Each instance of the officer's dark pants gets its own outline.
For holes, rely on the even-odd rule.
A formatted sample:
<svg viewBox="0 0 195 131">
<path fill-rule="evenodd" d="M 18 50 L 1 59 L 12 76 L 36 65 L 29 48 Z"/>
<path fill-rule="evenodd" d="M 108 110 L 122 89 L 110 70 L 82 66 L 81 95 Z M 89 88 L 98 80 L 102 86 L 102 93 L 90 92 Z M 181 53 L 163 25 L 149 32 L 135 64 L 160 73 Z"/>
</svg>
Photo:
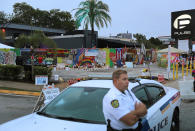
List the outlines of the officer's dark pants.
<svg viewBox="0 0 195 131">
<path fill-rule="evenodd" d="M 141 121 L 139 121 L 138 126 L 136 129 L 125 129 L 119 130 L 113 129 L 110 125 L 110 120 L 108 120 L 107 131 L 141 131 L 142 127 Z"/>
</svg>

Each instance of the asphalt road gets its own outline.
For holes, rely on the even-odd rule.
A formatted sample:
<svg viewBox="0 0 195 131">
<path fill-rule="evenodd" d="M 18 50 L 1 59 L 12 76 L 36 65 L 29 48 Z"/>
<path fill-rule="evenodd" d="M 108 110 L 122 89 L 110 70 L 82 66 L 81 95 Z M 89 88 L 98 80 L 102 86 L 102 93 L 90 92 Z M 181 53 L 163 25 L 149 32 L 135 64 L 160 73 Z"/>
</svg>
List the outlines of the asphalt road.
<svg viewBox="0 0 195 131">
<path fill-rule="evenodd" d="M 19 117 L 22 116 L 26 115 L 32 112 L 32 111 L 37 99 L 37 97 L 32 97 L 16 96 L 4 95 L 0 94 L 0 124 Z M 180 117 L 180 131 L 194 131 L 195 129 L 195 123 L 194 125 L 195 117 L 195 102 L 182 102 L 181 106 Z"/>
<path fill-rule="evenodd" d="M 37 97 L 30 97 L 18 96 L 4 95 L 0 94 L 0 124 L 8 121 L 19 117 L 22 116 L 32 113 L 32 111 L 37 99 L 39 98 Z"/>
</svg>

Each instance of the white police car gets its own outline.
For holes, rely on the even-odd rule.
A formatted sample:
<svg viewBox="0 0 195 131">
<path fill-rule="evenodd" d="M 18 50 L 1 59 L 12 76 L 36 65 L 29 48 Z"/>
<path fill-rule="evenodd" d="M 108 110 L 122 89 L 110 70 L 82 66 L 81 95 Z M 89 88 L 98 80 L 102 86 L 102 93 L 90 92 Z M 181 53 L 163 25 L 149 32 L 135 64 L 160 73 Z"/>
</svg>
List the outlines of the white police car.
<svg viewBox="0 0 195 131">
<path fill-rule="evenodd" d="M 0 125 L 0 131 L 64 131 L 106 131 L 106 125 L 102 110 L 102 101 L 104 96 L 108 91 L 110 87 L 113 87 L 112 80 L 90 80 L 78 82 L 72 85 L 66 89 L 46 106 L 38 112 L 33 113 L 29 115 L 16 119 Z M 142 102 L 146 104 L 148 111 L 147 115 L 142 120 L 143 127 L 142 131 L 159 131 L 179 130 L 179 115 L 180 97 L 180 93 L 177 89 L 166 87 L 159 83 L 155 81 L 151 80 L 145 80 L 143 79 L 138 82 L 129 82 L 129 90 L 132 90 L 135 94 Z"/>
</svg>

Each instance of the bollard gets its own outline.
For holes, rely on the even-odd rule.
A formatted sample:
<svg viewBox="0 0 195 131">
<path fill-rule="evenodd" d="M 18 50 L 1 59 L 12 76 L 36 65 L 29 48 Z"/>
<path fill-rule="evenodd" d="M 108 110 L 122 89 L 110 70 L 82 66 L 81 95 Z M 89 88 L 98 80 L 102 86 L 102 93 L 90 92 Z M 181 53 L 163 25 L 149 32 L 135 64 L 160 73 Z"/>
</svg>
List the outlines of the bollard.
<svg viewBox="0 0 195 131">
<path fill-rule="evenodd" d="M 184 62 L 182 62 L 182 79 L 184 76 Z"/>
<path fill-rule="evenodd" d="M 178 79 L 178 62 L 176 62 L 176 79 Z"/>
<path fill-rule="evenodd" d="M 188 76 L 188 59 L 186 62 L 186 76 Z"/>
<path fill-rule="evenodd" d="M 175 80 L 175 64 L 173 62 L 173 80 Z"/>
<path fill-rule="evenodd" d="M 190 74 L 192 74 L 192 60 L 190 60 Z"/>
<path fill-rule="evenodd" d="M 195 71 L 195 60 L 193 60 L 193 68 Z"/>
</svg>

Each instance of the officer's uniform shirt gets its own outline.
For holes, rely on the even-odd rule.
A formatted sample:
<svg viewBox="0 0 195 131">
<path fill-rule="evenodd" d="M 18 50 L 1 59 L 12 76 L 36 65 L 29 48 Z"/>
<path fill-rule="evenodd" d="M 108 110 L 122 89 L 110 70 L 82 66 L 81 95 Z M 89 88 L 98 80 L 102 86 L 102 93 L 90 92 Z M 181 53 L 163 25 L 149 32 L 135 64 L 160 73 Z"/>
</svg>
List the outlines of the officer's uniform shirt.
<svg viewBox="0 0 195 131">
<path fill-rule="evenodd" d="M 125 115 L 131 111 L 135 110 L 135 104 L 136 102 L 140 102 L 130 90 L 128 92 L 127 90 L 123 93 L 119 91 L 116 87 L 113 86 L 104 97 L 103 100 L 103 111 L 106 122 L 109 118 L 111 121 L 111 127 L 118 130 L 127 129 L 133 129 L 137 128 L 138 124 L 138 122 L 132 126 L 129 126 L 119 120 Z"/>
</svg>

